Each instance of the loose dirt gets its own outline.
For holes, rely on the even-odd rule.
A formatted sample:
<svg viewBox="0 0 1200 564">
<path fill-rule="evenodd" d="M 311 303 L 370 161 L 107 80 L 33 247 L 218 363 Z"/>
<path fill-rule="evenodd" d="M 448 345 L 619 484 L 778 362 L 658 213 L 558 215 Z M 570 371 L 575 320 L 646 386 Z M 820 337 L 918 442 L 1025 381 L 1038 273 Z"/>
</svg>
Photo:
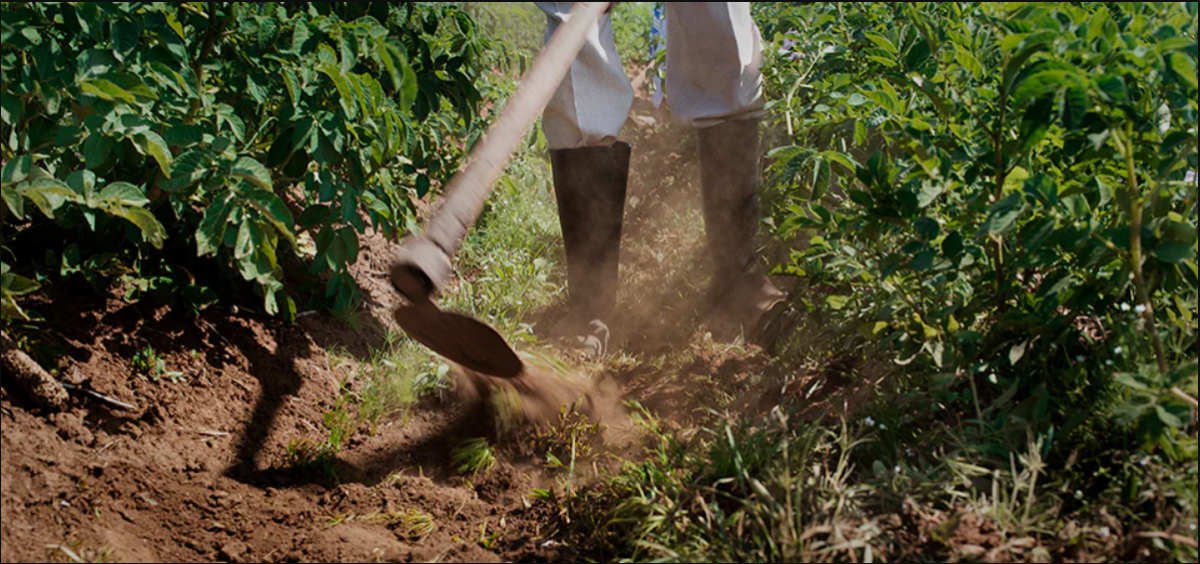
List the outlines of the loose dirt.
<svg viewBox="0 0 1200 564">
<path fill-rule="evenodd" d="M 98 403 L 76 400 L 72 410 L 47 417 L 6 392 L 0 437 L 0 518 L 3 561 L 90 560 L 151 561 L 482 561 L 545 559 L 556 553 L 541 547 L 538 513 L 525 500 L 533 481 L 506 463 L 475 485 L 450 471 L 448 446 L 471 430 L 471 415 L 451 406 L 420 405 L 403 420 L 389 422 L 373 436 L 360 434 L 337 461 L 340 484 L 333 484 L 323 473 L 288 470 L 287 445 L 298 439 L 322 440 L 322 419 L 338 391 L 338 374 L 306 325 L 288 327 L 228 313 L 208 315 L 198 323 L 172 319 L 162 311 L 148 311 L 113 300 L 105 311 L 90 312 L 65 292 L 33 307 L 47 316 L 51 337 L 66 348 L 59 370 L 85 376 L 93 390 L 139 407 L 132 413 L 113 411 Z M 178 384 L 134 374 L 128 359 L 148 344 L 162 353 L 168 370 L 183 372 Z M 433 532 L 416 541 L 389 516 L 415 511 L 432 518 Z"/>
</svg>

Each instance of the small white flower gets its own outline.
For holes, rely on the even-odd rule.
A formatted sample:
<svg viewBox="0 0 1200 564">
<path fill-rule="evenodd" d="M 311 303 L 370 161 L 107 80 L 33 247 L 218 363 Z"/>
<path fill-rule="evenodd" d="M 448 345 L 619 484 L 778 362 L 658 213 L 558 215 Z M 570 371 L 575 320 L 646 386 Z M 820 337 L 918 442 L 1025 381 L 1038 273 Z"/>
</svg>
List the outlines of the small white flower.
<svg viewBox="0 0 1200 564">
<path fill-rule="evenodd" d="M 1185 183 L 1194 183 L 1197 179 L 1197 175 L 1196 171 L 1188 171 L 1185 178 Z M 1193 530 L 1195 530 L 1195 525 L 1193 525 Z"/>
<path fill-rule="evenodd" d="M 1148 465 L 1151 461 L 1149 457 L 1143 457 L 1139 462 L 1140 465 L 1144 467 Z"/>
<path fill-rule="evenodd" d="M 907 448 L 905 452 L 908 457 L 912 457 L 916 454 L 915 453 L 912 448 Z"/>
<path fill-rule="evenodd" d="M 1122 347 L 1119 346 L 1114 349 L 1114 354 L 1118 355 L 1122 355 L 1124 351 Z"/>
<path fill-rule="evenodd" d="M 1077 363 L 1081 363 L 1085 362 L 1086 358 L 1082 355 L 1077 355 L 1076 358 Z"/>
<path fill-rule="evenodd" d="M 1108 539 L 1111 535 L 1111 531 L 1109 527 L 1102 527 L 1099 531 L 1100 538 Z"/>
<path fill-rule="evenodd" d="M 1197 531 L 1197 524 L 1194 523 L 1189 525 L 1189 529 L 1192 531 Z"/>
<path fill-rule="evenodd" d="M 887 429 L 886 425 L 882 424 L 879 425 L 880 430 L 885 430 Z"/>
<path fill-rule="evenodd" d="M 901 467 L 902 466 L 896 465 L 894 468 L 894 473 L 899 474 L 900 474 L 902 470 Z"/>
<path fill-rule="evenodd" d="M 876 423 L 874 419 L 870 417 L 868 417 L 863 421 L 870 427 L 875 427 Z"/>
<path fill-rule="evenodd" d="M 1120 306 L 1121 311 L 1126 312 L 1128 312 L 1132 310 L 1131 306 L 1127 303 L 1122 303 Z"/>
<path fill-rule="evenodd" d="M 1105 363 L 1106 366 L 1110 367 L 1114 366 L 1114 361 L 1110 360 L 1106 360 Z"/>
<path fill-rule="evenodd" d="M 1144 305 L 1139 304 L 1135 309 L 1135 312 L 1140 315 L 1146 313 L 1148 308 Z"/>
</svg>

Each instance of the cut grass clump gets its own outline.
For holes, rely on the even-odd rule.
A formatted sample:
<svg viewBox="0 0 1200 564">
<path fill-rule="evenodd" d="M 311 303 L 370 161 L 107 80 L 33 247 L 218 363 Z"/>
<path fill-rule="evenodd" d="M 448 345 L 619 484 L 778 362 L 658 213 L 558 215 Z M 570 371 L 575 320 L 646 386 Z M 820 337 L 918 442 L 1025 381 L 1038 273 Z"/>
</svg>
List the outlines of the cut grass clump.
<svg viewBox="0 0 1200 564">
<path fill-rule="evenodd" d="M 494 451 L 486 439 L 478 438 L 464 441 L 454 448 L 452 454 L 452 461 L 457 471 L 463 474 L 470 474 L 473 480 L 489 472 L 496 466 L 497 462 Z"/>
<path fill-rule="evenodd" d="M 429 537 L 436 529 L 433 517 L 426 512 L 416 509 L 411 509 L 407 511 L 386 513 L 381 512 L 367 515 L 359 515 L 351 513 L 333 516 L 328 518 L 325 523 L 325 528 L 333 528 L 346 523 L 355 522 L 373 524 L 386 526 L 394 532 L 399 539 L 411 543 L 418 543 Z"/>
</svg>

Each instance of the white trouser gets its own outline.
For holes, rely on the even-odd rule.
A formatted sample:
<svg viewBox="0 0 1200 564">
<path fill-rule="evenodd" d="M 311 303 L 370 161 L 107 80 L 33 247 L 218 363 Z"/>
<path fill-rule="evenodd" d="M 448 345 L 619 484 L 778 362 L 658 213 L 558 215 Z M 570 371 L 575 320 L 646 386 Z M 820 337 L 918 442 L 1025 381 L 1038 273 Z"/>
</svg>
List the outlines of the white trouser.
<svg viewBox="0 0 1200 564">
<path fill-rule="evenodd" d="M 667 97 L 674 122 L 696 128 L 710 127 L 724 122 L 759 119 L 763 115 L 761 37 L 751 15 L 749 3 L 717 2 L 667 2 Z M 615 143 L 628 117 L 633 101 L 633 91 L 616 49 L 610 16 L 605 15 L 591 30 L 586 44 L 545 111 L 542 123 L 550 149 L 610 146 Z M 568 18 L 573 2 L 535 2 L 548 16 L 547 38 Z"/>
</svg>

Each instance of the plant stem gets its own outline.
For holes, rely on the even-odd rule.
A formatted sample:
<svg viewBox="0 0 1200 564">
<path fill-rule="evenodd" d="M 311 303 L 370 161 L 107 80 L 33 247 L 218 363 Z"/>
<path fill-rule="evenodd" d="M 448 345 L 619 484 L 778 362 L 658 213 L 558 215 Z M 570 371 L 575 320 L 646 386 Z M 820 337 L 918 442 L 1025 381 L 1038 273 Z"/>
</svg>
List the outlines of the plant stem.
<svg viewBox="0 0 1200 564">
<path fill-rule="evenodd" d="M 1003 198 L 1003 193 L 1008 174 L 1007 168 L 1004 161 L 1003 148 L 1003 137 L 1004 125 L 1007 115 L 1007 100 L 1002 100 L 997 123 L 993 133 L 993 144 L 995 156 L 995 192 L 994 197 L 997 203 Z M 1003 302 L 1003 294 L 1005 274 L 1003 237 L 992 237 L 995 244 L 992 252 L 996 276 L 996 298 L 998 302 Z"/>
<path fill-rule="evenodd" d="M 1138 298 L 1144 309 L 1142 315 L 1147 325 L 1158 365 L 1162 374 L 1167 374 L 1169 368 L 1157 328 L 1154 310 L 1149 290 L 1145 280 L 1143 265 L 1142 231 L 1144 219 L 1144 204 L 1137 177 L 1135 161 L 1132 123 L 1128 123 L 1126 129 L 1123 144 L 1130 204 L 1131 227 L 1130 250 L 1132 267 Z"/>
<path fill-rule="evenodd" d="M 196 83 L 197 98 L 192 101 L 192 112 L 187 121 L 191 122 L 199 111 L 203 104 L 204 90 L 203 63 L 210 55 L 215 45 L 215 41 L 222 33 L 228 18 L 219 18 L 217 2 L 207 2 L 209 25 L 205 35 L 201 49 L 194 60 L 192 65 Z"/>
</svg>

